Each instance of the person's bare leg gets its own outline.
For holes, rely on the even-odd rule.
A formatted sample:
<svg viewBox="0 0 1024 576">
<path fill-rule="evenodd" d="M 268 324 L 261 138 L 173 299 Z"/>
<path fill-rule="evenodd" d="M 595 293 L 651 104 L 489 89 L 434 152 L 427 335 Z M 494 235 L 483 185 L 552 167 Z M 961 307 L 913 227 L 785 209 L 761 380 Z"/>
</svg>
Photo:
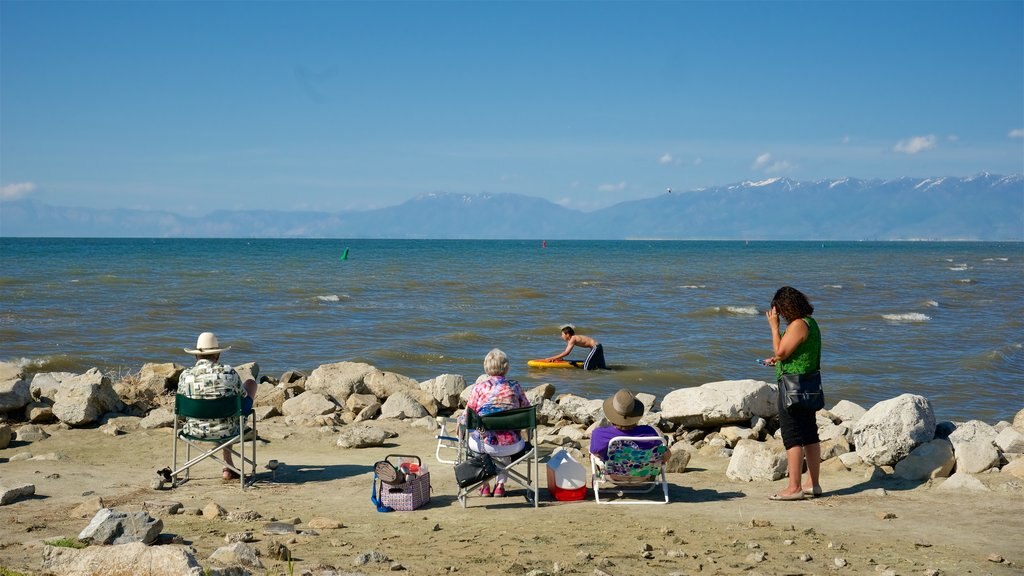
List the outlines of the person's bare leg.
<svg viewBox="0 0 1024 576">
<path fill-rule="evenodd" d="M 786 450 L 788 477 L 787 486 L 785 490 L 777 494 L 777 496 L 784 497 L 802 494 L 801 479 L 804 457 L 804 451 L 802 446 L 794 446 Z"/>
<path fill-rule="evenodd" d="M 816 488 L 820 493 L 820 485 L 819 478 L 821 459 L 821 452 L 820 443 L 815 443 L 804 446 L 803 448 L 807 464 L 807 469 L 810 482 L 810 486 L 803 487 L 804 490 L 811 491 Z"/>
</svg>

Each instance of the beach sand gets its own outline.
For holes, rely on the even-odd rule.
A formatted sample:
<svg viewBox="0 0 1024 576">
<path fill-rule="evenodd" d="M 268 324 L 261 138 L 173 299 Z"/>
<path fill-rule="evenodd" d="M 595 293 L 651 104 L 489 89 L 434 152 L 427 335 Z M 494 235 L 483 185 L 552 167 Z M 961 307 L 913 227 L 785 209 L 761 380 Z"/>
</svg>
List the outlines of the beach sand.
<svg viewBox="0 0 1024 576">
<path fill-rule="evenodd" d="M 977 476 L 991 492 L 939 490 L 940 483 L 908 483 L 889 478 L 865 480 L 866 468 L 852 471 L 823 471 L 824 497 L 798 502 L 770 502 L 768 496 L 783 488 L 785 480 L 751 484 L 726 478 L 727 459 L 695 453 L 685 473 L 669 474 L 671 504 L 659 506 L 607 506 L 588 501 L 550 502 L 542 485 L 540 509 L 528 505 L 518 489 L 505 499 L 470 497 L 468 510 L 458 504 L 452 467 L 435 462 L 433 433 L 398 420 L 373 422 L 398 434 L 387 447 L 343 450 L 334 444 L 338 433 L 308 428 L 288 428 L 280 417 L 260 423 L 260 478 L 247 492 L 220 480 L 220 468 L 213 462 L 200 463 L 189 482 L 173 490 L 156 491 L 149 487 L 156 470 L 171 463 L 171 429 L 139 430 L 113 437 L 98 430 L 49 426 L 52 437 L 30 444 L 15 442 L 0 453 L 2 460 L 27 451 L 38 459 L 5 461 L 0 466 L 3 483 L 29 482 L 36 486 L 36 496 L 0 507 L 0 566 L 28 574 L 39 574 L 45 540 L 77 536 L 92 517 L 73 517 L 72 511 L 94 494 L 116 510 L 141 510 L 147 501 L 178 501 L 186 513 L 161 516 L 164 534 L 177 534 L 197 550 L 196 556 L 205 567 L 212 552 L 225 544 L 225 534 L 253 530 L 264 568 L 251 570 L 253 574 L 376 573 L 402 569 L 409 574 L 821 574 L 1024 574 L 1024 491 L 1011 475 L 996 473 Z M 432 501 L 424 508 L 411 512 L 378 513 L 370 501 L 373 463 L 391 453 L 421 455 L 431 471 Z M 273 536 L 262 533 L 268 521 L 298 519 L 300 533 L 316 517 L 338 520 L 343 527 L 316 530 L 317 535 Z M 262 518 L 245 521 L 203 517 L 194 513 L 214 501 L 231 513 L 254 510 Z M 268 557 L 268 542 L 281 542 L 293 552 L 293 565 Z M 355 565 L 359 555 L 376 550 L 391 560 Z M 282 462 L 274 477 L 261 467 L 272 458 Z"/>
</svg>

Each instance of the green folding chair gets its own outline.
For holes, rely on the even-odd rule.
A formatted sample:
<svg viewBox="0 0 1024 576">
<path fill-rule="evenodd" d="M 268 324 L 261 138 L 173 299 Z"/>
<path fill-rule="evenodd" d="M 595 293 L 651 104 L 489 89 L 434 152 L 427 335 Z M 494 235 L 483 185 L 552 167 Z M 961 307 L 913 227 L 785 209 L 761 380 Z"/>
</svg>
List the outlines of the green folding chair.
<svg viewBox="0 0 1024 576">
<path fill-rule="evenodd" d="M 526 489 L 526 502 L 532 502 L 536 509 L 539 505 L 539 460 L 537 446 L 537 425 L 536 406 L 529 406 L 481 416 L 471 409 L 466 409 L 466 424 L 459 429 L 459 451 L 458 462 L 464 461 L 471 452 L 468 447 L 469 433 L 474 430 L 518 430 L 526 433 L 524 450 L 512 456 L 509 464 L 503 464 L 495 460 L 494 464 L 499 469 L 507 472 L 508 480 Z M 471 491 L 484 483 L 479 483 L 459 489 L 458 498 L 463 507 L 467 507 L 467 497 Z"/>
<path fill-rule="evenodd" d="M 243 395 L 207 399 L 191 398 L 178 393 L 175 398 L 174 439 L 171 473 L 173 488 L 188 480 L 191 467 L 208 458 L 220 463 L 239 475 L 242 490 L 255 480 L 256 454 L 256 420 L 254 411 L 250 409 L 246 414 L 242 410 Z M 187 434 L 183 426 L 188 419 L 209 420 L 227 418 L 238 419 L 238 432 L 218 437 L 206 437 Z M 237 457 L 240 464 L 233 466 L 228 465 L 220 456 L 223 449 L 229 449 L 233 457 Z M 186 462 L 179 467 L 177 458 L 179 441 L 186 445 Z M 251 458 L 245 455 L 247 443 L 251 445 Z M 192 456 L 192 449 L 199 451 L 198 455 Z M 246 419 L 250 419 L 251 424 L 247 427 Z"/>
</svg>

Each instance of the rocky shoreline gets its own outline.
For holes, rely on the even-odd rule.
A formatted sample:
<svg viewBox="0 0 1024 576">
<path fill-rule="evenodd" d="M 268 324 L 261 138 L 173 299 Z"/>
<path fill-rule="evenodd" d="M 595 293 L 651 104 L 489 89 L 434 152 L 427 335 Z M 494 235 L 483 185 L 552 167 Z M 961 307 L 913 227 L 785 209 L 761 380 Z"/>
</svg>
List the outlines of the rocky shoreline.
<svg viewBox="0 0 1024 576">
<path fill-rule="evenodd" d="M 904 394 L 866 408 L 841 399 L 818 413 L 823 475 L 842 474 L 921 485 L 938 482 L 937 489 L 951 494 L 997 492 L 1020 495 L 1024 478 L 1024 409 L 1010 422 L 938 422 L 926 397 Z M 440 417 L 454 415 L 464 406 L 469 387 L 462 375 L 446 374 L 421 382 L 365 364 L 343 362 L 321 365 L 307 375 L 290 370 L 279 377 L 262 376 L 256 363 L 234 366 L 244 378 L 251 376 L 260 383 L 255 405 L 263 444 L 292 436 L 328 437 L 336 449 L 379 451 L 404 442 L 394 428 L 419 432 L 429 450 Z M 173 393 L 184 365 L 147 364 L 137 373 L 113 380 L 95 368 L 83 374 L 59 373 L 25 374 L 18 365 L 0 363 L 0 458 L 9 463 L 45 458 L 37 449 L 53 434 L 97 433 L 112 438 L 166 433 L 172 422 Z M 777 432 L 775 383 L 738 379 L 675 390 L 660 398 L 635 390 L 647 409 L 641 423 L 655 426 L 669 438 L 673 456 L 667 467 L 671 477 L 692 471 L 691 461 L 710 461 L 724 466 L 724 482 L 771 483 L 785 476 L 785 454 Z M 206 565 L 210 574 L 264 573 L 260 555 L 286 562 L 280 551 L 257 550 L 238 535 L 201 562 L 184 546 L 150 546 L 163 541 L 161 516 L 181 514 L 186 507 L 142 510 L 120 509 L 90 499 L 80 503 L 93 520 L 76 535 L 92 545 L 82 549 L 43 545 L 42 573 L 76 573 L 65 562 L 79 561 L 102 544 L 125 547 L 118 556 L 152 564 L 157 553 L 175 557 L 167 573 L 191 573 Z M 590 430 L 603 423 L 602 400 L 558 393 L 551 385 L 540 385 L 526 392 L 538 409 L 538 438 L 543 454 L 563 448 L 584 462 Z M 41 497 L 33 483 L 12 481 L 5 473 L 0 479 L 0 510 Z M 135 536 L 117 541 L 97 534 L 126 534 L 125 526 L 143 527 Z M 231 514 L 219 504 L 209 510 L 200 506 L 200 516 L 222 517 Z M 319 517 L 307 531 L 324 530 L 338 521 Z M 135 486 L 160 496 L 149 487 L 164 487 L 152 477 Z M 451 471 L 429 459 L 437 475 L 451 475 Z M 310 568 L 298 573 L 321 574 L 342 573 Z M 596 566 L 588 573 L 624 573 Z M 1011 562 L 1001 558 L 994 565 L 1013 567 Z M 117 567 L 109 564 L 103 573 L 116 574 Z"/>
</svg>

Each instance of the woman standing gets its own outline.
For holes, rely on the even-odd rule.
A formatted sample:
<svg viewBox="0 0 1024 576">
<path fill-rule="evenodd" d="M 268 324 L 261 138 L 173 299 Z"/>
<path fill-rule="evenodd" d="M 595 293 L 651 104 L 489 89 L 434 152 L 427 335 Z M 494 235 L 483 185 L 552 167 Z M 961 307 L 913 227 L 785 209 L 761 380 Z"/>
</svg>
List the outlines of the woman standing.
<svg viewBox="0 0 1024 576">
<path fill-rule="evenodd" d="M 764 363 L 775 366 L 777 379 L 779 383 L 778 410 L 783 442 L 786 450 L 789 483 L 785 490 L 772 496 L 771 500 L 797 500 L 821 495 L 822 491 L 819 482 L 821 452 L 814 410 L 795 405 L 787 409 L 784 402 L 786 389 L 782 382 L 782 374 L 812 374 L 820 370 L 821 343 L 820 332 L 816 322 L 811 316 L 814 310 L 806 296 L 795 288 L 785 286 L 776 291 L 771 304 L 771 308 L 766 314 L 772 335 L 773 356 L 767 359 Z M 801 479 L 803 464 L 806 459 L 810 485 L 801 485 Z M 780 331 L 780 315 L 787 323 L 784 333 Z"/>
</svg>

